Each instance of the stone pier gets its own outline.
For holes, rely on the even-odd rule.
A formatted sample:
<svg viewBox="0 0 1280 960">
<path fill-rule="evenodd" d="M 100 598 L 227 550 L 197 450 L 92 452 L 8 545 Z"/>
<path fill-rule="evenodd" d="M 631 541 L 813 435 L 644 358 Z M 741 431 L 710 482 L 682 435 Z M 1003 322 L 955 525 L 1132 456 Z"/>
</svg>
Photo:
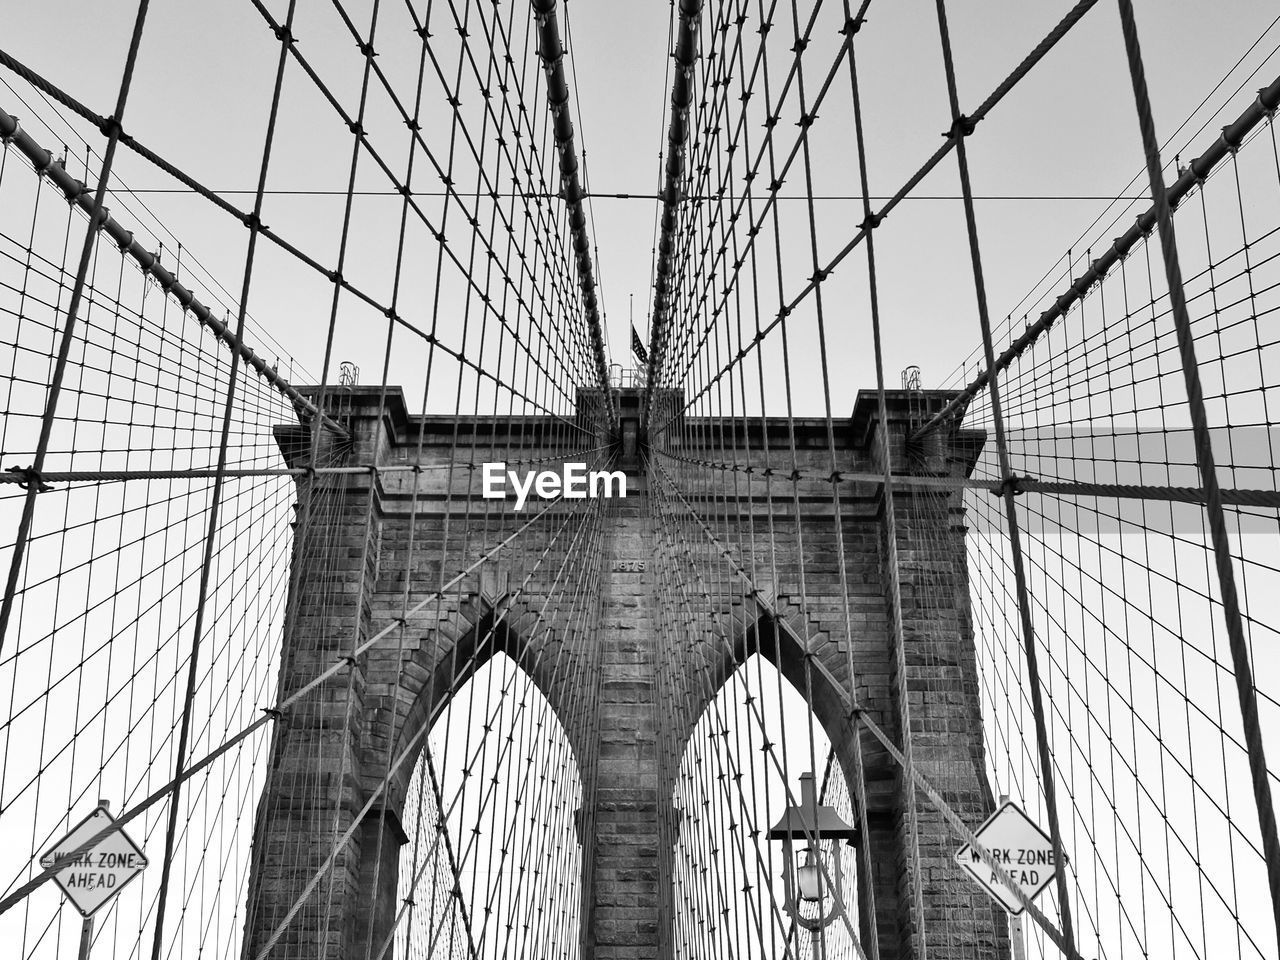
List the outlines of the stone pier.
<svg viewBox="0 0 1280 960">
<path fill-rule="evenodd" d="M 583 867 L 579 955 L 586 960 L 671 960 L 670 843 L 676 834 L 670 779 L 680 757 L 660 757 L 660 744 L 683 745 L 714 694 L 705 677 L 725 678 L 751 653 L 765 654 L 793 683 L 800 680 L 806 655 L 821 666 L 812 705 L 850 773 L 855 746 L 847 707 L 852 698 L 900 743 L 898 688 L 905 687 L 911 707 L 916 764 L 974 826 L 994 807 L 986 782 L 959 494 L 897 492 L 906 678 L 899 678 L 889 611 L 884 498 L 878 482 L 840 482 L 840 567 L 826 421 L 679 421 L 673 435 L 646 437 L 640 427 L 638 390 L 614 391 L 621 418 L 615 433 L 604 427 L 599 394 L 583 393 L 576 419 L 408 416 L 400 391 L 354 387 L 331 392 L 327 407 L 350 429 L 351 442 L 323 438 L 324 463 L 424 468 L 358 471 L 299 479 L 299 513 L 310 531 L 291 605 L 280 691 L 285 695 L 398 618 L 406 586 L 412 598 L 429 595 L 456 572 L 440 568 L 443 543 L 465 543 L 471 556 L 509 536 L 525 517 L 481 495 L 481 462 L 522 459 L 555 469 L 585 448 L 606 447 L 605 463 L 628 473 L 629 497 L 600 504 L 598 555 L 582 582 L 594 607 L 586 622 L 544 575 L 534 575 L 515 603 L 508 601 L 529 557 L 560 545 L 542 525 L 530 530 L 528 544 L 478 568 L 320 687 L 276 729 L 271 787 L 261 800 L 246 933 L 255 956 L 330 851 L 333 832 L 352 831 L 319 895 L 308 900 L 270 951 L 279 958 L 364 958 L 365 943 L 387 937 L 395 917 L 398 850 L 406 838 L 399 818 L 412 764 L 394 777 L 386 805 L 355 819 L 382 777 L 388 753 L 416 739 L 487 657 L 501 650 L 525 668 L 560 720 L 579 761 L 585 803 L 577 815 Z M 873 874 L 857 878 L 864 932 L 873 891 L 882 960 L 906 960 L 921 954 L 909 907 L 913 881 L 922 886 L 930 958 L 1003 958 L 1009 955 L 1005 919 L 951 861 L 956 843 L 942 819 L 921 799 L 920 876 L 911 878 L 902 773 L 876 741 L 863 737 Z M 659 710 L 657 624 L 671 612 L 658 609 L 654 571 L 675 545 L 662 543 L 649 504 L 656 463 L 686 489 L 693 509 L 753 511 L 754 525 L 723 519 L 756 537 L 731 544 L 738 564 L 759 573 L 757 599 L 726 595 L 703 625 L 735 639 L 731 654 L 703 644 L 662 652 L 689 662 L 663 664 L 664 676 L 688 678 L 688 685 L 662 694 L 680 709 Z M 947 401 L 947 392 L 891 392 L 888 424 L 879 422 L 873 395 L 861 395 L 852 416 L 836 424 L 838 473 L 873 474 L 890 448 L 897 471 L 959 477 L 971 470 L 984 438 L 954 427 L 917 446 L 908 440 L 912 426 Z M 726 450 L 750 465 L 729 508 L 684 463 L 726 460 Z M 309 434 L 298 425 L 280 425 L 277 439 L 290 465 L 306 466 Z M 717 561 L 707 542 L 687 546 Z M 802 479 L 790 481 L 792 450 Z"/>
</svg>

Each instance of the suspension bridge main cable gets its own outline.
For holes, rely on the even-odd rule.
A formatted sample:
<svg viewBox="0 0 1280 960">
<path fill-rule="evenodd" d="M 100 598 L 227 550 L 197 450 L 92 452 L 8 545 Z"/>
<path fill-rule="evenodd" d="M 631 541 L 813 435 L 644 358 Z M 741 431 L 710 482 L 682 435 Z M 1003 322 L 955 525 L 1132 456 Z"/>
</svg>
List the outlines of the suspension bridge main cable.
<svg viewBox="0 0 1280 960">
<path fill-rule="evenodd" d="M 1101 280 L 1141 242 L 1147 239 L 1158 226 L 1158 206 L 1153 202 L 1110 247 L 1090 263 L 1088 268 L 995 359 L 994 366 L 981 372 L 938 412 L 917 429 L 916 436 L 923 435 L 964 409 L 976 394 L 987 386 L 993 368 L 998 373 L 1033 346 L 1045 332 L 1093 290 Z M 1220 136 L 1202 153 L 1186 166 L 1166 192 L 1168 204 L 1172 210 L 1201 185 L 1224 160 L 1233 156 L 1246 139 L 1262 124 L 1271 118 L 1280 105 L 1280 76 L 1259 92 L 1257 98 L 1234 122 L 1224 127 Z"/>
<path fill-rule="evenodd" d="M 547 80 L 547 102 L 553 118 L 561 178 L 561 194 L 567 206 L 578 275 L 596 366 L 597 384 L 605 396 L 611 424 L 617 420 L 609 385 L 608 366 L 603 339 L 589 235 L 583 205 L 583 194 L 570 111 L 570 94 L 563 66 L 564 54 L 556 11 L 556 0 L 531 0 L 539 22 L 539 55 L 542 59 Z"/>
<path fill-rule="evenodd" d="M 126 107 L 148 8 L 148 0 L 139 1 L 113 116 L 109 123 L 108 141 L 98 178 L 75 278 L 59 343 L 55 367 L 50 379 L 41 426 L 33 461 L 29 471 L 34 481 L 28 486 L 13 548 L 4 594 L 0 601 L 0 649 L 2 651 L 11 615 L 17 583 L 22 567 L 40 487 L 38 479 L 46 458 L 78 314 L 84 293 L 91 258 L 96 245 L 110 175 L 121 130 L 120 124 Z"/>
</svg>

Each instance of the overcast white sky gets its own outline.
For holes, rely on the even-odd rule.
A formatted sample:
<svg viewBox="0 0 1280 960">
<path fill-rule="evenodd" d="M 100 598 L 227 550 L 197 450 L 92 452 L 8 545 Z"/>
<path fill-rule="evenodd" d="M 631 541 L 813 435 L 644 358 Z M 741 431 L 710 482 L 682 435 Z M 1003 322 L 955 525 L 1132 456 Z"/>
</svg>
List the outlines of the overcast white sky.
<svg viewBox="0 0 1280 960">
<path fill-rule="evenodd" d="M 1103 210 L 1141 170 L 1139 142 L 1114 3 L 1103 0 L 980 128 L 970 145 L 991 304 L 996 317 L 1031 308 L 1022 300 L 1048 270 L 1056 277 L 1039 294 L 1061 289 L 1065 255 Z M 277 43 L 250 2 L 153 3 L 125 125 L 134 136 L 216 191 L 251 191 L 255 183 Z M 598 192 L 653 193 L 657 188 L 665 101 L 669 4 L 572 0 L 561 8 L 574 66 L 570 78 L 591 187 Z M 1182 0 L 1143 0 L 1137 4 L 1159 132 L 1179 150 L 1197 151 L 1280 70 L 1274 0 L 1207 4 Z M 948 161 L 887 222 L 878 235 L 888 377 L 911 362 L 923 367 L 925 385 L 939 385 L 978 341 L 954 162 Z M 936 148 L 949 121 L 933 4 L 927 0 L 873 3 L 860 46 L 873 192 L 890 193 Z M 100 113 L 111 113 L 133 13 L 133 2 L 10 3 L 0 46 Z M 950 5 L 963 109 L 983 99 L 1070 5 L 992 0 Z M 596 198 L 591 222 L 614 360 L 625 360 L 628 297 L 634 293 L 639 326 L 649 301 L 655 202 Z M 292 67 L 270 183 L 273 190 L 344 190 L 351 139 Z M 330 287 L 268 247 L 260 257 L 251 300 L 260 335 L 269 335 L 314 376 L 319 374 Z M 180 192 L 143 195 L 155 216 L 225 289 L 239 291 L 246 230 L 204 199 Z M 839 376 L 837 405 L 872 383 L 860 278 L 851 261 L 833 289 L 832 370 Z M 351 106 L 358 88 L 360 59 L 328 3 L 304 3 L 295 30 L 302 48 Z M 272 195 L 263 219 L 326 265 L 335 260 L 342 197 Z M 396 198 L 361 199 L 350 274 L 383 294 L 388 287 L 387 227 L 399 214 Z M 835 101 L 814 130 L 819 190 L 827 196 L 857 193 L 850 119 Z M 341 315 L 335 359 L 359 362 L 365 383 L 378 382 L 382 334 L 355 308 Z M 15 89 L 0 88 L 0 104 L 55 151 L 65 127 L 18 101 L 31 92 L 2 72 Z M 856 200 L 823 199 L 821 245 L 829 253 L 850 236 L 862 213 Z M 123 150 L 117 168 L 127 186 L 144 190 L 175 187 L 165 175 Z M 409 282 L 403 312 L 419 322 L 428 312 L 430 284 L 421 272 Z M 381 64 L 403 79 L 408 41 L 389 32 Z M 391 382 L 421 379 L 409 352 L 392 369 Z M 1131 214 L 1096 231 L 1108 240 L 1129 225 Z M 789 224 L 803 221 L 803 203 L 783 200 Z M 122 222 L 141 214 L 133 201 L 112 207 Z M 356 21 L 367 19 L 368 0 L 346 3 Z M 810 413 L 818 399 L 811 382 L 798 387 Z M 798 331 L 799 370 L 813 342 Z M 787 289 L 803 284 L 803 270 L 788 272 Z M 385 187 L 367 168 L 360 186 Z M 1197 114 L 1202 99 L 1225 76 L 1227 80 Z M 386 0 L 388 24 L 398 23 L 395 5 Z M 232 199 L 245 208 L 252 200 L 243 192 Z M 286 4 L 269 0 L 278 17 Z M 783 195 L 802 192 L 794 180 Z M 402 145 L 387 154 L 402 160 Z"/>
<path fill-rule="evenodd" d="M 1114 2 L 1102 2 L 995 112 L 970 141 L 975 190 L 986 199 L 978 206 L 993 314 L 1002 318 L 1061 257 L 1098 213 L 1142 167 Z M 215 190 L 253 189 L 274 64 L 275 40 L 250 3 L 152 4 L 125 126 L 138 138 Z M 665 134 L 667 3 L 574 2 L 561 5 L 575 71 L 569 78 L 582 121 L 578 129 L 592 188 L 599 192 L 654 193 Z M 978 341 L 961 208 L 955 199 L 917 199 L 900 206 L 878 235 L 889 376 L 912 362 L 922 366 L 926 385 L 939 385 Z M 937 145 L 949 121 L 933 3 L 908 0 L 872 5 L 860 44 L 873 193 L 891 193 Z M 1137 4 L 1159 132 L 1169 138 L 1219 80 L 1232 73 L 1209 105 L 1216 108 L 1274 50 L 1277 35 L 1267 34 L 1239 71 L 1230 69 L 1277 16 L 1273 2 L 1230 0 L 1207 7 L 1191 0 L 1149 0 Z M 4 48 L 104 115 L 111 112 L 132 18 L 131 2 L 17 4 L 6 20 Z M 950 5 L 962 107 L 968 110 L 985 97 L 1070 5 L 994 0 Z M 592 223 L 614 360 L 623 359 L 629 295 L 642 319 L 649 300 L 654 202 L 598 198 Z M 350 142 L 293 70 L 286 84 L 285 109 L 271 187 L 344 190 Z M 317 374 L 328 303 L 324 287 L 267 252 L 252 293 L 252 312 L 286 349 Z M 179 193 L 147 196 L 147 204 L 228 289 L 239 289 L 245 240 L 243 228 L 203 200 Z M 295 29 L 302 49 L 354 105 L 360 59 L 328 4 L 302 4 Z M 264 219 L 327 264 L 335 260 L 341 198 L 272 198 Z M 826 194 L 857 193 L 850 118 L 834 106 L 816 125 L 820 189 Z M 852 309 L 833 346 L 851 370 L 847 389 L 870 385 L 871 371 L 864 351 L 865 317 Z M 377 379 L 381 353 L 355 324 L 339 334 L 337 359 L 356 359 L 366 382 Z M 830 200 L 822 208 L 834 226 L 822 237 L 824 251 L 839 247 L 860 217 L 856 202 Z M 174 182 L 125 151 L 117 169 L 133 188 L 171 188 Z M 917 189 L 922 196 L 955 197 L 955 162 L 947 161 Z M 395 72 L 396 5 L 385 4 L 381 64 Z M 399 208 L 394 198 L 368 201 L 369 224 L 393 222 Z M 1245 88 L 1264 86 L 1280 68 L 1274 57 Z M 15 115 L 27 112 L 2 88 L 0 102 Z M 347 4 L 357 24 L 367 19 L 364 2 Z M 1180 148 L 1200 124 L 1195 121 L 1173 141 Z M 790 13 L 781 5 L 776 18 L 788 30 Z M 363 185 L 386 186 L 369 172 Z M 785 193 L 803 192 L 796 178 Z M 1245 105 L 1237 96 L 1229 115 Z M 268 4 L 281 17 L 284 3 Z"/>
</svg>

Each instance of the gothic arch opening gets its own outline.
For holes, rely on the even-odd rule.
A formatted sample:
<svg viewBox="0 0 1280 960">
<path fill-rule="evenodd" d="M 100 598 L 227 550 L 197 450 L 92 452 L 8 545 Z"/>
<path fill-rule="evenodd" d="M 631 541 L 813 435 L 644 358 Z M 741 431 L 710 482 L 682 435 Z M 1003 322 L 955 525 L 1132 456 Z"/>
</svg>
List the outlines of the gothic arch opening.
<svg viewBox="0 0 1280 960">
<path fill-rule="evenodd" d="M 761 651 L 745 652 L 745 661 L 727 667 L 723 681 L 686 738 L 672 797 L 680 819 L 671 859 L 673 956 L 719 957 L 728 944 L 757 944 L 752 956 L 811 957 L 811 935 L 792 921 L 784 905 L 783 844 L 766 838 L 789 804 L 799 803 L 801 774 L 813 771 L 821 803 L 833 806 L 848 823 L 856 823 L 857 815 L 850 798 L 848 777 L 833 749 L 827 730 L 786 669 L 780 671 Z M 860 929 L 857 850 L 852 846 L 838 846 L 846 919 L 835 921 L 824 933 L 827 956 L 854 955 L 853 937 Z M 801 915 L 813 917 L 816 908 L 804 905 Z M 828 862 L 828 874 L 833 880 L 836 863 Z"/>
<path fill-rule="evenodd" d="M 577 957 L 579 945 L 582 859 L 575 823 L 582 801 L 582 777 L 569 736 L 548 700 L 521 665 L 502 649 L 469 670 L 462 685 L 453 684 L 444 706 L 432 712 L 430 731 L 405 789 L 401 819 L 404 835 L 398 858 L 394 955 L 401 960 L 435 958 Z"/>
</svg>

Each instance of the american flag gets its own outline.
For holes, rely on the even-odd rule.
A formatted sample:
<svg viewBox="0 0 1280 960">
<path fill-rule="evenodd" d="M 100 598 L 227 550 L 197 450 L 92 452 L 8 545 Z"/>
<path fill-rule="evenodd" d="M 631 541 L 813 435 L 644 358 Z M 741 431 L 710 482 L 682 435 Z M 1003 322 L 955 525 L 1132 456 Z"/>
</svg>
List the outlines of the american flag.
<svg viewBox="0 0 1280 960">
<path fill-rule="evenodd" d="M 648 364 L 648 356 L 647 351 L 634 325 L 631 326 L 631 347 L 634 354 L 642 364 Z"/>
</svg>

